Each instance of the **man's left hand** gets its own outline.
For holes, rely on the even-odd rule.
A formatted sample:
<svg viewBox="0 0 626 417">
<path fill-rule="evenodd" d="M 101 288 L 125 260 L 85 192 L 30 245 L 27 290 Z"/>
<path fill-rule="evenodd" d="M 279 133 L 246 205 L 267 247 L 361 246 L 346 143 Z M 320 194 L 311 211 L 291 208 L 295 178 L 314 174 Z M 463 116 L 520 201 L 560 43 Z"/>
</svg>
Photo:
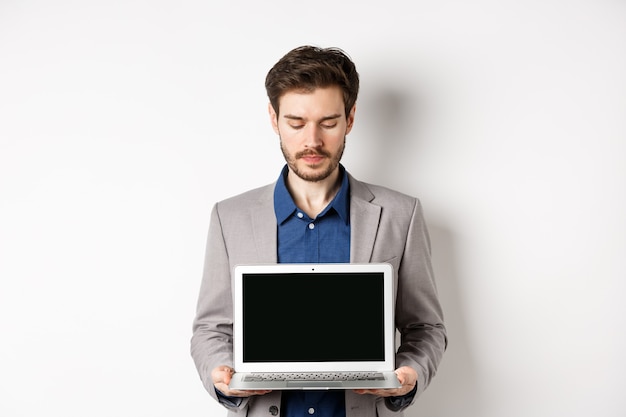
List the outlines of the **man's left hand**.
<svg viewBox="0 0 626 417">
<path fill-rule="evenodd" d="M 412 368 L 407 366 L 404 366 L 397 369 L 395 372 L 402 386 L 400 388 L 392 389 L 365 389 L 353 390 L 358 394 L 369 394 L 384 397 L 399 397 L 410 393 L 416 386 L 418 376 L 416 371 Z"/>
</svg>

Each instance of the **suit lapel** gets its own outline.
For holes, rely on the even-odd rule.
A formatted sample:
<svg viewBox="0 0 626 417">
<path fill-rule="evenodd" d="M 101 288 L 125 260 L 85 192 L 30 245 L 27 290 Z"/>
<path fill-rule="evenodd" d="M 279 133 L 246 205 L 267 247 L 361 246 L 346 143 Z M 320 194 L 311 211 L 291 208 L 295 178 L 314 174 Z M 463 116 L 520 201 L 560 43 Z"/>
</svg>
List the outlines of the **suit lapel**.
<svg viewBox="0 0 626 417">
<path fill-rule="evenodd" d="M 253 236 L 256 252 L 258 256 L 258 262 L 265 263 L 277 263 L 277 229 L 276 218 L 274 210 L 273 197 L 274 186 L 268 186 L 265 191 L 258 200 L 258 204 L 251 204 L 249 208 L 249 213 L 250 223 L 252 226 Z"/>
<path fill-rule="evenodd" d="M 366 186 L 362 183 L 349 176 L 351 190 L 350 211 L 351 233 L 351 262 L 356 263 L 366 263 L 371 261 L 372 254 L 380 220 L 381 208 L 371 202 L 375 197 Z"/>
</svg>

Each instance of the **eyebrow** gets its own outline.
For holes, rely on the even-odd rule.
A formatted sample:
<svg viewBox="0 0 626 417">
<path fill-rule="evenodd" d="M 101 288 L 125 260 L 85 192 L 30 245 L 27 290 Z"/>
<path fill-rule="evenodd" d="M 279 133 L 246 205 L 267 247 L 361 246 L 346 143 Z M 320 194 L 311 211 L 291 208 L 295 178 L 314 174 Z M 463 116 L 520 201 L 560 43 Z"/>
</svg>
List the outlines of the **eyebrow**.
<svg viewBox="0 0 626 417">
<path fill-rule="evenodd" d="M 322 117 L 322 118 L 317 121 L 319 122 L 324 122 L 324 121 L 336 119 L 341 117 L 341 114 L 333 114 L 331 115 Z M 289 114 L 282 116 L 287 119 L 301 121 L 305 120 L 303 117 Z"/>
</svg>

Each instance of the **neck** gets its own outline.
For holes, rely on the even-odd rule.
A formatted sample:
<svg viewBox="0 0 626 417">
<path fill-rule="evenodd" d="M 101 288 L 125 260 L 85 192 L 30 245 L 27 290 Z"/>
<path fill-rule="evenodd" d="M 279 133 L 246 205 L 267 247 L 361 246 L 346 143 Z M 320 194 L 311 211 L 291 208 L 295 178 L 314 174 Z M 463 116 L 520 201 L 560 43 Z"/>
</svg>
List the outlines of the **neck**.
<svg viewBox="0 0 626 417">
<path fill-rule="evenodd" d="M 286 185 L 297 207 L 304 211 L 310 218 L 316 218 L 333 199 L 339 190 L 341 185 L 341 180 L 339 174 L 339 169 L 336 169 L 330 176 L 323 180 L 315 182 L 305 180 L 297 176 L 290 171 L 287 177 Z"/>
</svg>

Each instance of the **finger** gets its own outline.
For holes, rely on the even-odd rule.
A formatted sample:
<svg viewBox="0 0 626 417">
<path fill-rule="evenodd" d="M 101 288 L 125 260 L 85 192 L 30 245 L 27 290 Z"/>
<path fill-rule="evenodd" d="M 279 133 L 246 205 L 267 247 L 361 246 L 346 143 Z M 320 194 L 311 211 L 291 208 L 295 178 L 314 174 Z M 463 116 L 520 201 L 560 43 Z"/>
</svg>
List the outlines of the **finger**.
<svg viewBox="0 0 626 417">
<path fill-rule="evenodd" d="M 405 375 L 402 371 L 398 370 L 395 371 L 395 372 L 399 382 L 400 382 L 401 385 L 404 385 L 406 380 L 406 376 Z"/>
<path fill-rule="evenodd" d="M 220 390 L 223 394 L 232 397 L 247 397 L 259 395 L 264 395 L 271 392 L 271 390 L 232 390 L 228 389 L 228 385 L 223 388 L 227 391 L 222 391 L 220 388 Z"/>
<path fill-rule="evenodd" d="M 223 382 L 227 385 L 229 384 L 232 378 L 233 373 L 234 375 L 234 371 L 233 369 L 228 367 L 224 367 L 224 368 L 222 371 L 223 378 Z"/>
<path fill-rule="evenodd" d="M 234 370 L 227 366 L 221 366 L 216 368 L 212 372 L 212 379 L 214 384 L 222 383 L 229 384 L 232 377 Z"/>
<path fill-rule="evenodd" d="M 379 390 L 363 389 L 357 389 L 359 390 L 354 390 L 355 393 L 363 395 L 367 394 L 372 395 L 380 395 L 381 392 L 383 392 L 383 390 Z"/>
<path fill-rule="evenodd" d="M 416 384 L 418 375 L 415 370 L 407 366 L 403 366 L 403 367 L 396 369 L 395 372 L 400 382 L 403 386 L 406 385 L 414 386 Z"/>
<path fill-rule="evenodd" d="M 392 389 L 360 390 L 352 390 L 358 394 L 363 395 L 367 394 L 382 397 L 402 396 L 411 391 L 407 388 L 402 388 L 400 389 Z"/>
<path fill-rule="evenodd" d="M 270 390 L 249 390 L 245 391 L 236 391 L 243 394 L 247 396 L 258 395 L 264 395 L 269 393 L 273 391 Z"/>
</svg>

